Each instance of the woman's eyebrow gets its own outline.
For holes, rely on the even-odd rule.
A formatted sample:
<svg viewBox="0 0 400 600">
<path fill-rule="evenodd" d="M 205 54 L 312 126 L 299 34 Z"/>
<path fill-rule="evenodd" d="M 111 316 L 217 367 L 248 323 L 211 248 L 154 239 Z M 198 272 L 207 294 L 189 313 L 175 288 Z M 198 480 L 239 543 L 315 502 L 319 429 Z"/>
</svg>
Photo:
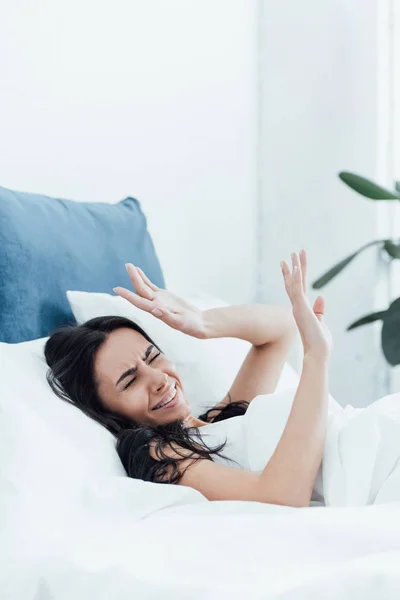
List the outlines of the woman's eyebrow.
<svg viewBox="0 0 400 600">
<path fill-rule="evenodd" d="M 116 387 L 126 378 L 136 373 L 137 369 L 137 367 L 132 367 L 124 372 L 120 377 L 116 383 L 115 386 Z M 143 357 L 143 360 L 146 360 L 154 347 L 153 345 L 150 345 L 147 349 Z"/>
</svg>

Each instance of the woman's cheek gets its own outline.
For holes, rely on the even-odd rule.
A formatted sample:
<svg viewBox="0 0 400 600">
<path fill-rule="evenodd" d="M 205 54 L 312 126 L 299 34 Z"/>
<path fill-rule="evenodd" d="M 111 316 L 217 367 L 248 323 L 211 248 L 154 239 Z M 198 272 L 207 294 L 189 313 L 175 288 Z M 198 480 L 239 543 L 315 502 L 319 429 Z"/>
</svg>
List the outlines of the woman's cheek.
<svg viewBox="0 0 400 600">
<path fill-rule="evenodd" d="M 135 389 L 135 391 L 131 390 L 129 394 L 129 397 L 127 402 L 128 406 L 129 415 L 133 420 L 137 420 L 142 413 L 142 406 L 141 397 Z"/>
</svg>

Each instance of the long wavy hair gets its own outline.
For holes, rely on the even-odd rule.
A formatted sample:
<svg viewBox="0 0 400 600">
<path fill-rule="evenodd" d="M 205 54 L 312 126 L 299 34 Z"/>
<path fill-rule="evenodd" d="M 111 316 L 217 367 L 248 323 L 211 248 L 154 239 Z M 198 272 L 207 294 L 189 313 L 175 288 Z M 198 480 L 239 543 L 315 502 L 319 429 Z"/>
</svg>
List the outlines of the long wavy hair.
<svg viewBox="0 0 400 600">
<path fill-rule="evenodd" d="M 95 317 L 81 325 L 70 325 L 56 330 L 50 337 L 45 346 L 45 357 L 48 365 L 47 380 L 54 393 L 60 398 L 79 408 L 88 416 L 102 425 L 117 438 L 116 449 L 128 476 L 148 481 L 166 483 L 179 483 L 185 471 L 183 464 L 187 465 L 199 460 L 213 460 L 213 456 L 224 456 L 222 452 L 225 442 L 215 447 L 208 446 L 202 438 L 199 429 L 195 427 L 186 428 L 180 421 L 160 426 L 142 425 L 106 409 L 103 405 L 98 394 L 94 368 L 96 354 L 111 332 L 120 328 L 129 328 L 138 332 L 161 352 L 159 347 L 140 326 L 127 318 L 116 316 Z M 248 402 L 230 402 L 222 409 L 211 409 L 199 417 L 203 420 L 214 422 L 245 413 Z"/>
</svg>

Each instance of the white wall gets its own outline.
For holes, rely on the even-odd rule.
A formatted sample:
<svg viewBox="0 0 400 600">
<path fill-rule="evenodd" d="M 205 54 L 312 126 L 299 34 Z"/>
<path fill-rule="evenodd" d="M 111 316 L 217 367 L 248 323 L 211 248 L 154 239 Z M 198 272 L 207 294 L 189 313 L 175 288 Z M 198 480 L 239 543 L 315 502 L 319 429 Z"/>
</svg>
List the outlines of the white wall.
<svg viewBox="0 0 400 600">
<path fill-rule="evenodd" d="M 262 125 L 262 176 L 260 192 L 261 224 L 263 240 L 259 295 L 263 300 L 277 302 L 284 300 L 279 261 L 290 256 L 290 252 L 305 247 L 310 255 L 310 281 L 377 235 L 376 204 L 368 202 L 344 186 L 336 176 L 340 170 L 350 170 L 374 178 L 378 175 L 378 142 L 379 114 L 377 102 L 378 81 L 377 0 L 302 0 L 265 0 L 262 4 L 262 52 L 260 64 L 262 75 L 261 121 Z M 342 404 L 365 405 L 383 394 L 382 363 L 377 328 L 367 327 L 348 333 L 344 330 L 351 322 L 375 309 L 377 258 L 371 249 L 360 257 L 322 291 L 326 298 L 328 323 L 332 331 L 335 342 L 331 373 L 331 392 Z"/>
<path fill-rule="evenodd" d="M 41 192 L 83 201 L 116 201 L 130 194 L 139 199 L 147 216 L 168 285 L 202 290 L 238 302 L 253 301 L 255 293 L 255 249 L 254 232 L 255 212 L 256 37 L 255 2 L 247 0 L 190 1 L 184 0 L 116 0 L 109 2 L 94 0 L 42 1 L 15 0 L 2 5 L 0 31 L 0 185 L 20 190 Z"/>
<path fill-rule="evenodd" d="M 310 280 L 377 234 L 376 206 L 353 194 L 336 178 L 339 170 L 353 170 L 372 177 L 379 176 L 378 157 L 380 152 L 378 94 L 377 0 L 202 0 L 113 1 L 75 0 L 68 2 L 15 0 L 3 5 L 0 26 L 0 186 L 92 201 L 115 201 L 132 194 L 141 200 L 170 287 L 202 290 L 227 298 L 230 302 L 286 301 L 278 261 L 304 246 L 310 252 Z M 377 261 L 370 250 L 326 288 L 327 318 L 336 342 L 331 371 L 331 390 L 342 404 L 365 405 L 385 391 L 377 328 L 364 328 L 346 334 L 345 327 L 358 317 L 373 310 L 379 299 L 375 288 Z"/>
<path fill-rule="evenodd" d="M 394 172 L 393 174 L 396 180 L 400 181 L 400 3 L 394 0 L 392 4 L 393 8 L 393 41 L 393 65 L 394 87 L 394 116 L 394 129 L 393 133 L 395 154 L 394 159 Z"/>
<path fill-rule="evenodd" d="M 386 40 L 387 50 L 390 59 L 386 74 L 389 92 L 387 100 L 388 114 L 386 126 L 390 149 L 387 162 L 387 181 L 389 187 L 393 187 L 395 181 L 400 181 L 400 3 L 396 0 L 385 0 L 386 19 L 390 24 L 390 30 Z M 388 204 L 387 214 L 389 222 L 390 237 L 400 238 L 400 204 L 397 202 Z M 390 301 L 400 297 L 400 261 L 393 261 L 390 268 Z M 400 364 L 391 370 L 389 379 L 391 391 L 400 391 Z"/>
</svg>

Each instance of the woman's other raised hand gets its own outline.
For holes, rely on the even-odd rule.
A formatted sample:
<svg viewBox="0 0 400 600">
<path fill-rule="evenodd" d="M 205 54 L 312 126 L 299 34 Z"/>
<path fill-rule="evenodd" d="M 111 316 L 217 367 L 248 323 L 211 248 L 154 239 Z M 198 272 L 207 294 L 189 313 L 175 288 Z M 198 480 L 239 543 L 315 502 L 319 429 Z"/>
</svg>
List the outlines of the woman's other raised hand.
<svg viewBox="0 0 400 600">
<path fill-rule="evenodd" d="M 307 295 L 307 255 L 305 250 L 301 250 L 300 256 L 296 253 L 292 253 L 291 257 L 292 261 L 292 270 L 285 261 L 280 262 L 286 291 L 289 297 L 293 310 L 293 314 L 302 340 L 304 351 L 304 355 L 311 355 L 321 358 L 328 358 L 333 345 L 331 333 L 324 322 L 325 302 L 323 296 L 318 296 L 311 308 Z"/>
</svg>

